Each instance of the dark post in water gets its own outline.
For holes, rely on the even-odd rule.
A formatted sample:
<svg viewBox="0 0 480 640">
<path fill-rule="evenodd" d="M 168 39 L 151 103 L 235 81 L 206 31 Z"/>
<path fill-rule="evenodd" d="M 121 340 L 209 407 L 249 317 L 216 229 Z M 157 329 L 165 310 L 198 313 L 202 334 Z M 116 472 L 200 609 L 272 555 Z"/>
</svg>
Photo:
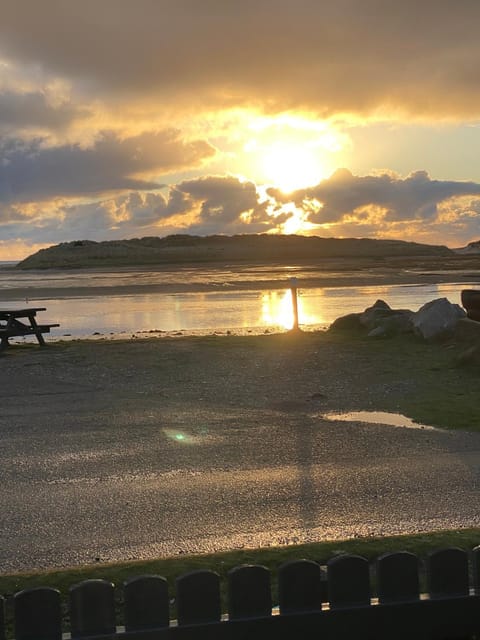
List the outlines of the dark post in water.
<svg viewBox="0 0 480 640">
<path fill-rule="evenodd" d="M 293 318 L 293 322 L 292 331 L 299 331 L 298 309 L 297 290 L 297 278 L 293 276 L 290 280 L 290 286 L 292 298 Z"/>
</svg>

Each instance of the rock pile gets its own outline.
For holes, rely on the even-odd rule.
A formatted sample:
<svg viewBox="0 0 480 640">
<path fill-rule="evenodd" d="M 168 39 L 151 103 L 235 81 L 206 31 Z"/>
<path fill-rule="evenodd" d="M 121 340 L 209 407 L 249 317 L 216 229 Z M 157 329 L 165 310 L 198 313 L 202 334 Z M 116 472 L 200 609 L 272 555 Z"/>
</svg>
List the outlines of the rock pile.
<svg viewBox="0 0 480 640">
<path fill-rule="evenodd" d="M 359 313 L 354 313 L 335 319 L 328 331 L 339 331 L 343 330 L 365 332 L 368 337 L 377 338 L 384 338 L 402 334 L 411 333 L 429 341 L 447 339 L 453 337 L 458 328 L 460 322 L 472 322 L 480 328 L 480 323 L 466 319 L 465 311 L 457 304 L 452 304 L 445 298 L 440 298 L 425 304 L 416 312 L 406 309 L 392 309 L 384 300 L 377 300 L 374 305 Z"/>
</svg>

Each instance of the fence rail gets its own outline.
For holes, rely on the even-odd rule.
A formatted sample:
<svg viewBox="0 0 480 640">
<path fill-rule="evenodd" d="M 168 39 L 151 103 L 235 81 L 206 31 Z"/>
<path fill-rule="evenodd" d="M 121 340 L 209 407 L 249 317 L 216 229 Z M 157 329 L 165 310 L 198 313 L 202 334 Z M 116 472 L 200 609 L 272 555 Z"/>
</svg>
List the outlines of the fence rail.
<svg viewBox="0 0 480 640">
<path fill-rule="evenodd" d="M 480 638 L 480 546 L 469 552 L 456 548 L 443 549 L 429 555 L 424 564 L 418 557 L 408 552 L 387 553 L 371 564 L 363 557 L 352 555 L 337 556 L 322 567 L 316 562 L 304 560 L 290 562 L 279 567 L 275 603 L 272 597 L 272 573 L 263 566 L 249 565 L 234 568 L 227 575 L 227 615 L 222 616 L 220 576 L 212 571 L 192 572 L 177 578 L 175 598 L 176 622 L 171 621 L 171 596 L 165 577 L 151 575 L 129 579 L 123 586 L 122 628 L 118 627 L 114 584 L 104 580 L 86 580 L 70 588 L 68 614 L 71 638 L 89 640 L 173 640 L 306 639 L 310 638 L 370 640 Z M 18 640 L 61 640 L 63 632 L 61 592 L 50 588 L 36 588 L 17 593 L 13 598 L 14 637 Z M 0 640 L 7 639 L 4 598 L 0 602 Z"/>
</svg>

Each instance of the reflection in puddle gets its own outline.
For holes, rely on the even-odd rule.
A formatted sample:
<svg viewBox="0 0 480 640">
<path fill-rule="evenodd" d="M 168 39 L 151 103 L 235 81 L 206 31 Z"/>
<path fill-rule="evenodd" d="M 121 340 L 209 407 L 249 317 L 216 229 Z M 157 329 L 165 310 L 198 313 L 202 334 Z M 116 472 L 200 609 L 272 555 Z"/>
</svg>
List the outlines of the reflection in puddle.
<svg viewBox="0 0 480 640">
<path fill-rule="evenodd" d="M 386 412 L 366 411 L 358 411 L 356 412 L 324 414 L 322 417 L 328 420 L 334 421 L 363 422 L 373 424 L 380 424 L 399 427 L 429 430 L 438 430 L 437 428 L 427 425 L 420 424 L 413 421 L 409 418 L 400 414 Z"/>
</svg>

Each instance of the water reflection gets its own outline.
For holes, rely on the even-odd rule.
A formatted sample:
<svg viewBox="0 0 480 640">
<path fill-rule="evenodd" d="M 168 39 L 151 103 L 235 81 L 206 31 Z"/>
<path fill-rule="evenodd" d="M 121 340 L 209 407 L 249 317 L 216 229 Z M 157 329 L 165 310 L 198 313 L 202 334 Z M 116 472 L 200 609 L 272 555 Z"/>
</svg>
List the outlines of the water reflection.
<svg viewBox="0 0 480 640">
<path fill-rule="evenodd" d="M 362 422 L 372 424 L 381 424 L 391 426 L 417 429 L 436 430 L 436 428 L 428 425 L 417 423 L 402 414 L 376 411 L 354 411 L 346 413 L 333 413 L 321 415 L 323 418 L 332 421 Z"/>
<path fill-rule="evenodd" d="M 258 324 L 261 326 L 278 326 L 288 330 L 292 329 L 294 322 L 292 296 L 291 291 L 288 289 L 284 291 L 270 291 L 262 294 L 262 313 Z M 308 290 L 305 292 L 299 292 L 297 298 L 298 308 L 299 324 L 304 326 L 325 324 L 321 290 Z"/>
<path fill-rule="evenodd" d="M 268 326 L 276 325 L 290 330 L 293 326 L 293 306 L 290 291 L 285 291 L 272 291 L 262 294 L 261 301 L 261 317 L 258 324 Z"/>
<path fill-rule="evenodd" d="M 265 330 L 285 330 L 293 327 L 293 314 L 290 288 L 286 286 L 284 290 L 247 290 L 175 293 L 170 294 L 158 293 L 57 298 L 23 301 L 22 305 L 45 306 L 48 310 L 41 314 L 41 322 L 60 322 L 61 328 L 52 330 L 52 336 L 57 338 L 67 334 L 73 337 L 85 337 L 94 334 L 135 334 L 141 332 L 208 332 L 229 330 L 240 333 L 252 332 L 261 333 Z M 325 328 L 340 316 L 361 311 L 374 303 L 376 299 L 382 298 L 393 308 L 407 308 L 415 311 L 428 301 L 445 296 L 453 303 L 460 303 L 460 293 L 464 285 L 457 283 L 446 284 L 375 286 L 298 289 L 299 324 L 301 328 L 313 330 Z M 3 300 L 0 307 L 18 307 L 19 300 Z"/>
</svg>

